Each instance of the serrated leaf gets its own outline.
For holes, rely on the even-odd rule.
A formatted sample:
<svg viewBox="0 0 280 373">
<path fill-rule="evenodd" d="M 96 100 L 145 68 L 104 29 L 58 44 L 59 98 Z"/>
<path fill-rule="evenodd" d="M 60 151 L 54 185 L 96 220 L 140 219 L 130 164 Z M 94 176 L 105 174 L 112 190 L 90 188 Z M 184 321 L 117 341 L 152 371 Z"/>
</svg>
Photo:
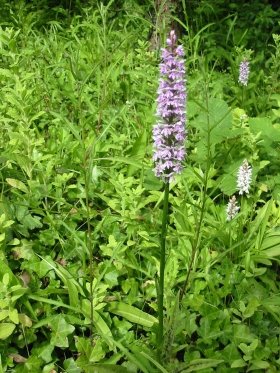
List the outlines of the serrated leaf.
<svg viewBox="0 0 280 373">
<path fill-rule="evenodd" d="M 112 313 L 125 318 L 126 319 L 134 323 L 136 323 L 150 328 L 151 327 L 156 323 L 159 321 L 154 317 L 138 309 L 137 308 L 121 302 L 113 302 L 108 304 L 108 310 Z"/>
<path fill-rule="evenodd" d="M 232 196 L 236 191 L 236 178 L 235 176 L 230 174 L 225 174 L 221 179 L 219 186 L 222 192 L 228 196 Z"/>
<path fill-rule="evenodd" d="M 22 224 L 29 229 L 32 230 L 36 228 L 40 228 L 42 227 L 42 223 L 40 222 L 40 218 L 37 216 L 33 216 L 29 214 L 25 216 L 22 221 Z"/>
<path fill-rule="evenodd" d="M 209 157 L 209 151 L 211 148 L 211 153 L 214 153 L 214 149 L 215 145 L 220 143 L 226 139 L 230 138 L 233 134 L 231 130 L 231 126 L 232 116 L 229 108 L 226 102 L 220 99 L 212 98 L 208 102 L 208 109 L 201 110 L 201 114 L 197 117 L 193 124 L 199 132 L 198 136 L 199 140 L 197 144 L 197 154 L 196 156 L 197 160 L 204 161 Z"/>
</svg>

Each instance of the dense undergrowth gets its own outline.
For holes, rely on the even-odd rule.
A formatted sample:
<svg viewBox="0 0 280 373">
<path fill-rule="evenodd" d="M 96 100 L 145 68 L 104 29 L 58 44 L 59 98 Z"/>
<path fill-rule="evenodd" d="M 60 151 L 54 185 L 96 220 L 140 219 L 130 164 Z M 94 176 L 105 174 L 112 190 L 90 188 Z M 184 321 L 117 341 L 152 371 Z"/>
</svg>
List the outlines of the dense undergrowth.
<svg viewBox="0 0 280 373">
<path fill-rule="evenodd" d="M 187 156 L 183 173 L 171 184 L 164 303 L 165 312 L 163 354 L 157 357 L 157 295 L 156 286 L 159 269 L 159 236 L 162 215 L 163 185 L 153 174 L 151 131 L 155 121 L 159 49 L 150 43 L 153 32 L 161 23 L 152 2 L 123 1 L 97 2 L 92 6 L 87 2 L 64 2 L 59 6 L 43 1 L 9 3 L 1 1 L 0 55 L 1 189 L 0 216 L 0 372 L 36 373 L 125 372 L 162 373 L 213 372 L 279 372 L 280 325 L 279 260 L 280 251 L 279 206 L 280 179 L 279 170 L 280 113 L 279 64 L 280 50 L 279 11 L 262 1 L 254 1 L 252 6 L 236 1 L 227 9 L 222 1 L 192 3 L 192 8 L 183 1 L 170 14 L 170 21 L 175 24 L 186 52 L 188 102 L 187 107 Z M 236 173 L 245 158 L 254 169 L 249 196 L 238 196 L 236 189 Z M 249 86 L 243 88 L 238 82 L 238 67 L 244 56 L 250 60 Z M 241 209 L 233 220 L 226 222 L 226 205 L 234 193 Z M 179 303 L 178 296 L 184 284 L 187 290 Z M 168 30 L 166 26 L 158 32 L 164 38 Z"/>
</svg>

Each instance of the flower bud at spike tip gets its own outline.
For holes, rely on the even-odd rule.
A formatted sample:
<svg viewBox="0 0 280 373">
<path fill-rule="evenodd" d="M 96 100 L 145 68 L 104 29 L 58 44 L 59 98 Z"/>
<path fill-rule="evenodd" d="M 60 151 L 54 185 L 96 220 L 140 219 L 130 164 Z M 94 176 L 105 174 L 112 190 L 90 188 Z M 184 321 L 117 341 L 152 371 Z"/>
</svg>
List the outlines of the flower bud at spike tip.
<svg viewBox="0 0 280 373">
<path fill-rule="evenodd" d="M 173 179 L 175 175 L 180 173 L 183 168 L 182 163 L 185 157 L 185 148 L 184 144 L 186 136 L 185 126 L 186 118 L 186 97 L 184 55 L 184 51 L 181 45 L 177 46 L 177 38 L 174 30 L 172 30 L 169 35 L 166 48 L 162 48 L 161 54 L 162 60 L 160 67 L 160 74 L 157 103 L 157 112 L 158 122 L 153 129 L 154 151 L 153 158 L 155 165 L 154 171 L 156 176 L 161 178 L 165 182 L 169 182 Z"/>
</svg>

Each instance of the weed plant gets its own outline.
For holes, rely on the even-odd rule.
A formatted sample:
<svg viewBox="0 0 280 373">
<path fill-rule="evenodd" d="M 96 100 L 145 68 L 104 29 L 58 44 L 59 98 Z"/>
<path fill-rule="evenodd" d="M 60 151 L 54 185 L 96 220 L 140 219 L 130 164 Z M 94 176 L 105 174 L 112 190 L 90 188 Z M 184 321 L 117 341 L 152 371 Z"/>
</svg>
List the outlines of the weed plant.
<svg viewBox="0 0 280 373">
<path fill-rule="evenodd" d="M 169 184 L 169 196 L 162 317 L 161 352 L 158 356 L 158 308 L 156 282 L 160 273 L 160 235 L 164 194 L 163 183 L 153 174 L 152 147 L 152 131 L 155 121 L 160 55 L 158 49 L 153 49 L 149 39 L 153 31 L 154 7 L 149 2 L 111 1 L 105 2 L 66 2 L 54 8 L 45 1 L 1 3 L 0 53 L 1 189 L 0 212 L 0 372 L 31 373 L 67 372 L 72 373 L 116 373 L 261 372 L 277 373 L 280 369 L 280 327 L 279 258 L 280 254 L 279 203 L 280 182 L 279 169 L 280 114 L 279 69 L 280 38 L 276 18 L 280 11 L 258 1 L 253 2 L 260 10 L 256 18 L 266 30 L 253 36 L 260 23 L 249 24 L 252 15 L 240 14 L 237 1 L 230 6 L 236 12 L 227 17 L 224 3 L 203 1 L 198 7 L 189 9 L 187 2 L 180 2 L 180 17 L 175 14 L 172 21 L 181 30 L 179 39 L 186 52 L 187 88 L 188 92 L 186 158 L 183 171 Z M 253 170 L 249 191 L 239 196 L 236 176 L 245 159 Z M 247 87 L 238 83 L 239 63 L 249 55 L 250 69 Z M 233 195 L 240 209 L 227 220 L 226 208 Z M 220 25 L 212 20 L 213 9 L 216 17 L 225 17 Z"/>
</svg>

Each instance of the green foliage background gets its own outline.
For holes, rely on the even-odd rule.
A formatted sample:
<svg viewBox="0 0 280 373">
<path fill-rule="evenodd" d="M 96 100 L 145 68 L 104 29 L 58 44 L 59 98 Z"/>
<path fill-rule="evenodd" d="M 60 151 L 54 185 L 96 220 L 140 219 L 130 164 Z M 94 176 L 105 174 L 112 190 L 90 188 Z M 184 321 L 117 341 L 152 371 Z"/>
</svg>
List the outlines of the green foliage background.
<svg viewBox="0 0 280 373">
<path fill-rule="evenodd" d="M 280 310 L 279 279 L 280 233 L 279 226 L 279 151 L 280 129 L 279 55 L 280 51 L 279 10 L 262 1 L 245 2 L 235 1 L 228 8 L 223 1 L 171 2 L 163 14 L 156 2 L 119 1 L 9 2 L 1 0 L 0 21 L 0 120 L 1 124 L 0 277 L 0 372 L 66 372 L 70 373 L 91 372 L 169 372 L 279 372 L 279 314 Z M 162 183 L 153 176 L 151 130 L 154 123 L 160 45 L 150 42 L 155 34 L 162 43 L 171 24 L 176 26 L 186 52 L 188 99 L 188 123 L 187 157 L 184 171 L 171 186 L 166 271 L 164 357 L 157 359 L 155 335 L 157 324 L 156 280 L 159 268 L 159 234 L 161 221 Z M 239 197 L 240 213 L 232 222 L 226 222 L 225 208 L 229 197 L 236 192 L 236 172 L 246 157 L 253 168 L 253 179 L 249 197 Z M 248 87 L 242 88 L 237 83 L 239 61 L 250 55 L 250 74 Z M 179 306 L 177 296 L 189 273 L 187 292 Z"/>
</svg>

